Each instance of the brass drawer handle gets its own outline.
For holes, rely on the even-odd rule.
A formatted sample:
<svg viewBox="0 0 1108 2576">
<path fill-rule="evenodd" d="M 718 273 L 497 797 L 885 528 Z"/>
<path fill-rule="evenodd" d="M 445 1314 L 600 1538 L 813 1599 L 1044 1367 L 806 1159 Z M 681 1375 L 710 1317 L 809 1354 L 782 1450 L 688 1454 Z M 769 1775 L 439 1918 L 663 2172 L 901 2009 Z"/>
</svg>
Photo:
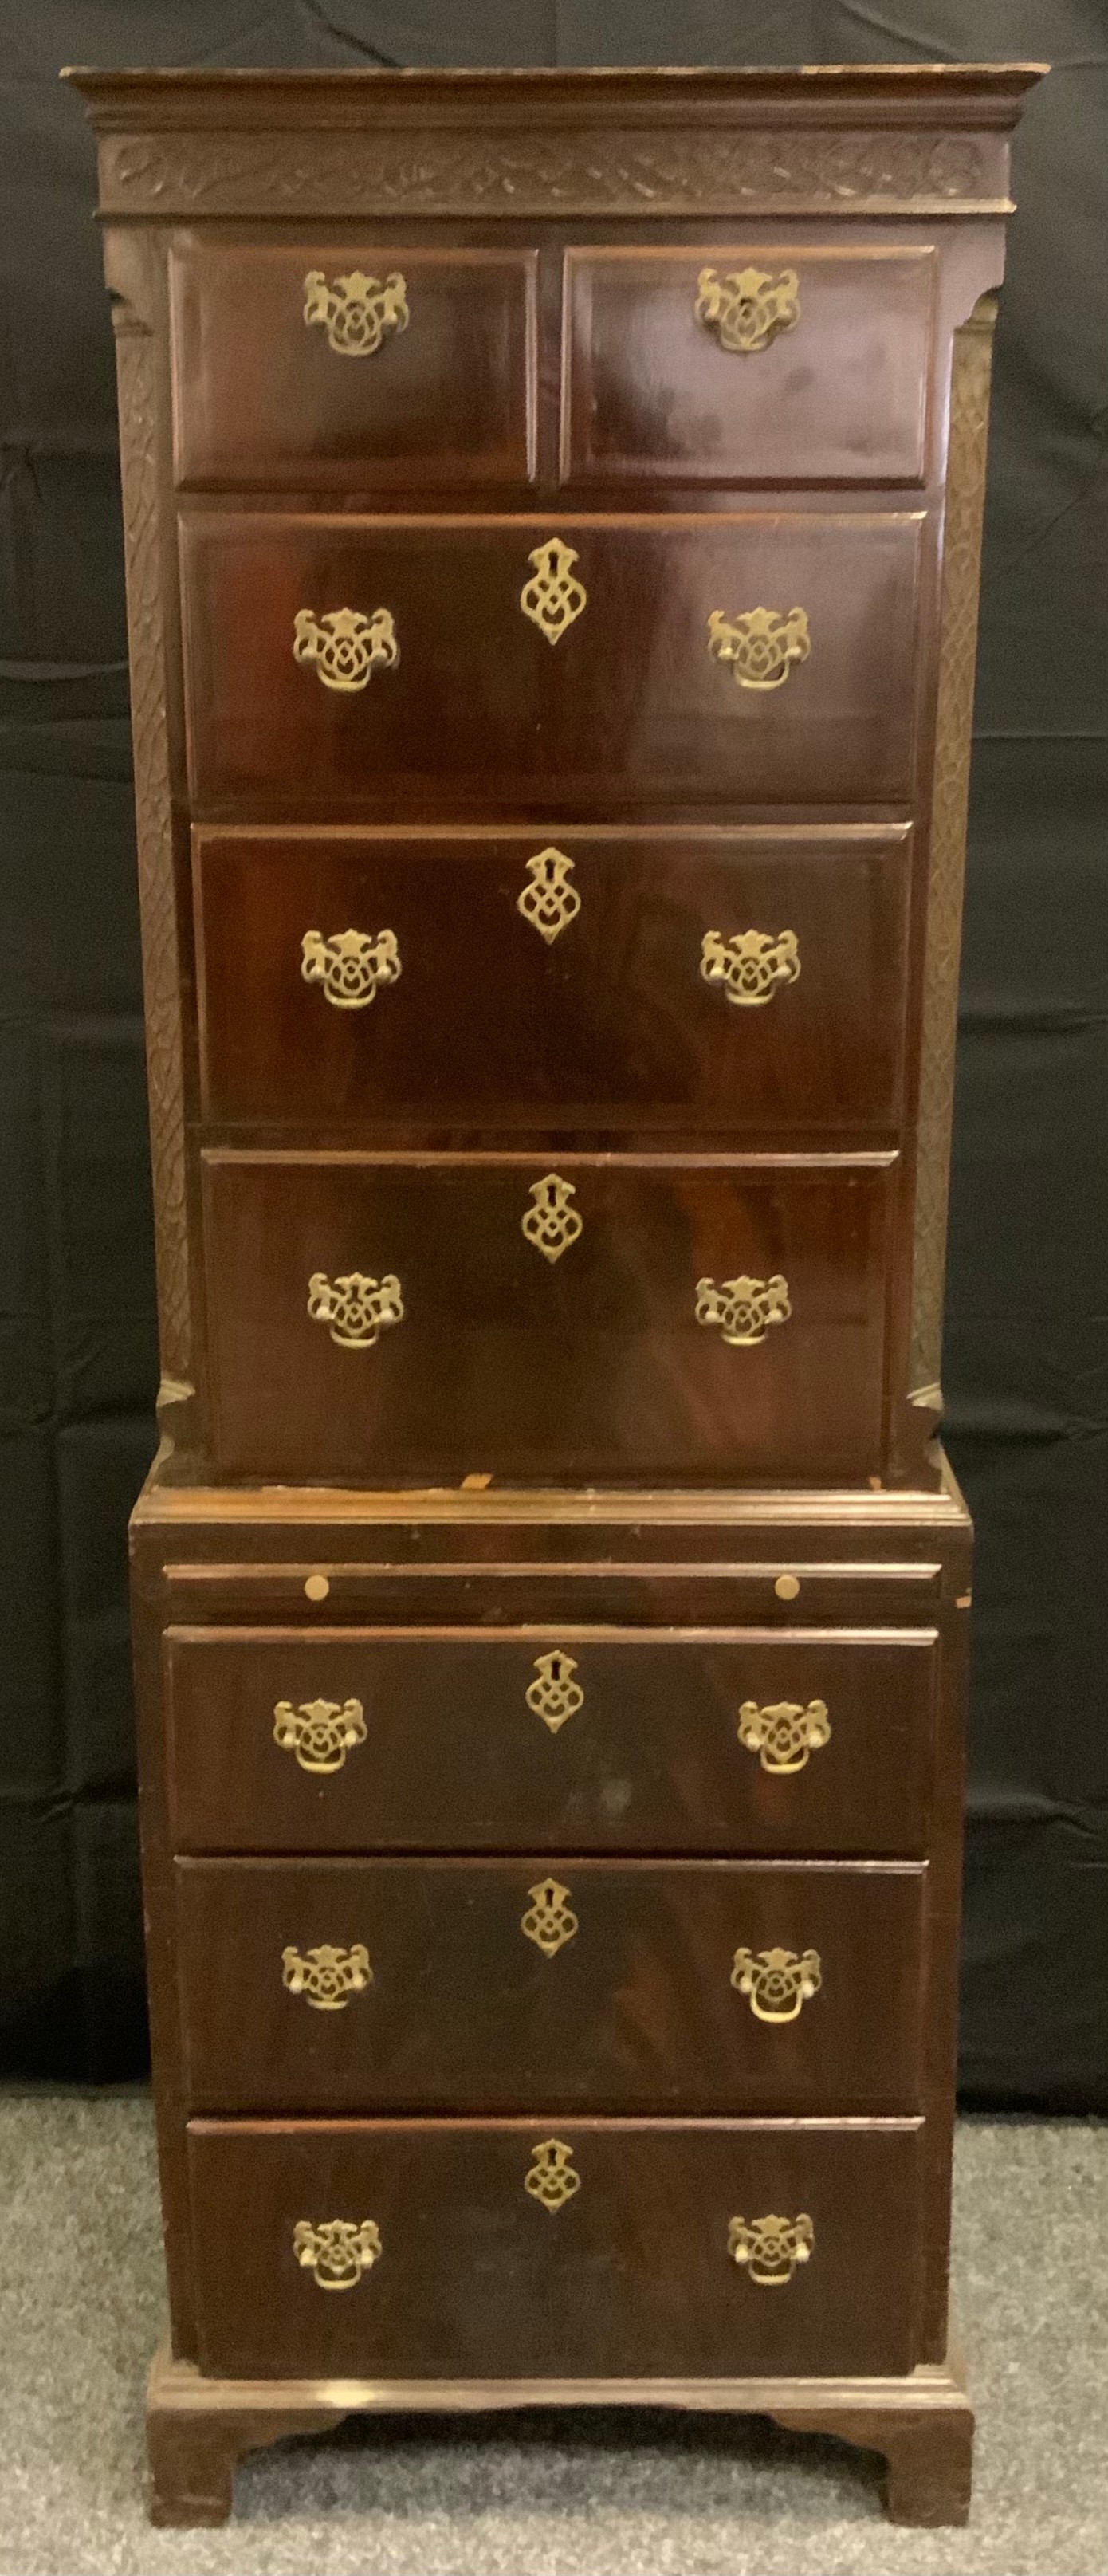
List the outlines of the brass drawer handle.
<svg viewBox="0 0 1108 2576">
<path fill-rule="evenodd" d="M 775 277 L 752 266 L 720 277 L 715 269 L 707 266 L 699 272 L 695 319 L 715 335 L 722 350 L 745 355 L 758 352 L 768 347 L 776 336 L 795 327 L 800 311 L 797 273 L 788 268 Z"/>
<path fill-rule="evenodd" d="M 573 2166 L 571 2146 L 552 2138 L 536 2144 L 532 2152 L 532 2161 L 524 2179 L 524 2188 L 548 2213 L 555 2214 L 580 2189 L 581 2177 Z"/>
<path fill-rule="evenodd" d="M 810 2216 L 801 2213 L 791 2221 L 778 2215 L 768 2214 L 749 2223 L 739 2215 L 730 2220 L 728 2231 L 728 2253 L 737 2266 L 746 2266 L 748 2278 L 758 2286 L 784 2286 L 792 2279 L 796 2266 L 809 2261 L 814 2244 L 814 2228 Z"/>
<path fill-rule="evenodd" d="M 570 1891 L 551 1876 L 528 1890 L 531 1905 L 521 1918 L 521 1930 L 548 1958 L 552 1958 L 566 1944 L 574 1938 L 579 1928 L 578 1920 L 569 1903 Z"/>
<path fill-rule="evenodd" d="M 353 2288 L 378 2259 L 382 2251 L 381 2237 L 377 2223 L 369 2219 L 359 2223 L 337 2219 L 316 2224 L 303 2219 L 294 2225 L 293 2248 L 296 2262 L 311 2272 L 320 2290 L 338 2291 Z"/>
<path fill-rule="evenodd" d="M 357 270 L 328 281 L 322 271 L 309 272 L 304 279 L 304 324 L 324 326 L 329 345 L 335 353 L 353 357 L 369 357 L 379 350 L 387 335 L 404 331 L 409 321 L 406 282 L 401 272 L 391 272 L 382 280 Z"/>
<path fill-rule="evenodd" d="M 553 646 L 583 611 L 587 603 L 587 593 L 582 582 L 572 574 L 572 567 L 578 560 L 577 552 L 556 536 L 540 544 L 528 556 L 534 572 L 521 591 L 520 602 L 523 611 Z"/>
<path fill-rule="evenodd" d="M 349 693 L 363 690 L 375 669 L 395 669 L 401 659 L 392 614 L 382 606 L 369 615 L 345 607 L 316 617 L 310 609 L 302 608 L 295 614 L 293 652 L 296 662 L 315 666 L 320 683 L 334 691 Z"/>
<path fill-rule="evenodd" d="M 275 1705 L 273 1736 L 278 1748 L 292 1752 L 299 1767 L 310 1774 L 329 1775 L 343 1767 L 348 1751 L 365 1742 L 367 1734 L 362 1703 L 356 1698 L 350 1698 L 342 1705 L 321 1699 L 295 1706 L 283 1700 Z"/>
<path fill-rule="evenodd" d="M 395 1274 L 385 1274 L 380 1280 L 355 1272 L 332 1279 L 319 1271 L 310 1277 L 307 1309 L 310 1319 L 327 1325 L 332 1341 L 342 1349 L 374 1348 L 382 1331 L 403 1321 L 404 1313 L 400 1283 Z"/>
<path fill-rule="evenodd" d="M 555 1649 L 534 1658 L 536 1678 L 528 1687 L 525 1695 L 527 1707 L 542 1719 L 552 1734 L 556 1734 L 564 1723 L 584 1706 L 584 1689 L 574 1679 L 577 1669 L 577 1660 L 563 1650 Z"/>
<path fill-rule="evenodd" d="M 728 1003 L 742 1007 L 757 1007 L 769 1003 L 779 985 L 795 983 L 801 971 L 796 934 L 788 929 L 775 936 L 753 929 L 736 934 L 725 942 L 719 931 L 711 930 L 703 936 L 700 972 L 707 984 L 722 983 Z"/>
<path fill-rule="evenodd" d="M 811 1752 L 829 1742 L 831 1729 L 826 1703 L 817 1697 L 806 1705 L 785 1702 L 761 1707 L 751 1699 L 741 1704 L 737 1722 L 738 1741 L 748 1750 L 759 1752 L 761 1769 L 779 1777 L 798 1772 L 806 1766 Z"/>
<path fill-rule="evenodd" d="M 358 1942 L 348 1949 L 325 1944 L 315 1946 L 303 1955 L 292 1945 L 286 1946 L 282 1954 L 282 1983 L 291 1994 L 305 1997 L 309 2005 L 319 2010 L 336 2011 L 344 2009 L 354 1995 L 364 1992 L 374 1981 L 368 1953 L 364 1945 Z"/>
<path fill-rule="evenodd" d="M 574 864 L 572 859 L 551 845 L 526 862 L 528 882 L 517 899 L 517 910 L 537 931 L 546 944 L 550 945 L 581 911 L 581 899 L 572 883 Z"/>
<path fill-rule="evenodd" d="M 823 1972 L 818 1952 L 811 1948 L 800 1954 L 777 1946 L 754 1954 L 744 1945 L 735 1951 L 729 1983 L 749 1999 L 752 2012 L 760 2021 L 777 2025 L 793 2021 L 799 2016 L 803 2004 L 820 1990 Z"/>
<path fill-rule="evenodd" d="M 303 934 L 301 973 L 306 984 L 322 984 L 325 999 L 336 1008 L 349 1010 L 365 1008 L 372 1003 L 380 986 L 396 983 L 400 976 L 401 965 L 396 935 L 386 928 L 374 936 L 352 928 L 326 937 L 314 928 Z"/>
<path fill-rule="evenodd" d="M 701 1327 L 718 1327 L 726 1344 L 735 1347 L 751 1347 L 762 1343 L 768 1327 L 784 1323 L 792 1313 L 786 1279 L 779 1273 L 765 1282 L 745 1275 L 719 1283 L 707 1277 L 697 1281 L 695 1319 Z"/>
<path fill-rule="evenodd" d="M 521 1218 L 521 1229 L 527 1241 L 537 1249 L 549 1263 L 556 1262 L 569 1247 L 579 1239 L 583 1231 L 583 1220 L 571 1203 L 575 1195 L 575 1186 L 552 1173 L 530 1186 L 532 1205 Z"/>
<path fill-rule="evenodd" d="M 811 647 L 807 616 L 803 609 L 795 606 L 786 616 L 759 606 L 728 621 L 723 610 L 715 609 L 708 615 L 708 650 L 719 662 L 732 662 L 737 686 L 762 691 L 782 686 L 793 663 L 807 660 Z"/>
</svg>

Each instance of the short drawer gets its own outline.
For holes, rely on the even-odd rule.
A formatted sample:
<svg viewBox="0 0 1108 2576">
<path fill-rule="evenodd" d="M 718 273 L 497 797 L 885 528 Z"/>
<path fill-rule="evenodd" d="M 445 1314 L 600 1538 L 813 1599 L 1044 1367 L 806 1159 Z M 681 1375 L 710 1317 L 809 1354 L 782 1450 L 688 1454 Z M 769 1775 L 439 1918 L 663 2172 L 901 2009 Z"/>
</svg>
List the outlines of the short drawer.
<svg viewBox="0 0 1108 2576">
<path fill-rule="evenodd" d="M 924 478 L 937 261 L 933 247 L 825 247 L 732 239 L 729 244 L 571 249 L 565 261 L 566 326 L 562 426 L 562 472 L 564 481 L 678 484 L 918 484 Z"/>
<path fill-rule="evenodd" d="M 917 2279 L 923 2133 L 916 2124 L 564 2121 L 193 2123 L 188 2134 L 201 2369 L 212 2376 L 434 2379 L 652 2378 L 904 2373 L 918 2360 Z"/>
<path fill-rule="evenodd" d="M 174 1846 L 183 1852 L 506 1851 L 681 1851 L 912 1854 L 924 1850 L 939 1648 L 934 1629 L 887 1634 L 623 1631 L 567 1624 L 556 1628 L 438 1631 L 170 1628 L 164 1642 Z"/>
<path fill-rule="evenodd" d="M 853 2114 L 916 2111 L 920 2103 L 920 1988 L 925 1869 L 901 1863 L 604 1860 L 543 1854 L 510 1860 L 178 1860 L 176 1865 L 186 2083 L 192 2110 L 520 2110 L 535 2102 L 600 2110 L 663 2109 Z"/>
<path fill-rule="evenodd" d="M 911 829 L 859 826 L 853 832 L 779 830 L 403 832 L 309 834 L 198 829 L 193 836 L 204 1114 L 216 1120 L 321 1120 L 332 1126 L 462 1122 L 511 1130 L 553 1118 L 601 1131 L 683 1127 L 691 1133 L 892 1131 L 900 1113 Z"/>
<path fill-rule="evenodd" d="M 887 1249 L 896 1158 L 876 1156 L 843 1165 L 583 1157 L 288 1155 L 210 1150 L 203 1156 L 211 1377 L 216 1455 L 222 1468 L 244 1475 L 454 1481 L 468 1475 L 614 1481 L 625 1475 L 720 1482 L 855 1479 L 881 1471 Z"/>
<path fill-rule="evenodd" d="M 181 521 L 186 707 L 191 795 L 205 808 L 326 813 L 345 810 L 394 821 L 401 797 L 412 811 L 463 819 L 476 808 L 543 805 L 580 818 L 614 802 L 640 810 L 679 800 L 729 806 L 907 800 L 914 786 L 918 595 L 924 514 L 730 514 L 548 519 L 253 515 L 186 511 Z"/>
<path fill-rule="evenodd" d="M 446 488 L 531 481 L 535 462 L 537 253 L 523 249 L 436 248 L 331 238 L 320 244 L 186 242 L 171 252 L 169 265 L 175 460 L 178 484 L 222 487 L 280 485 L 301 489 Z"/>
</svg>

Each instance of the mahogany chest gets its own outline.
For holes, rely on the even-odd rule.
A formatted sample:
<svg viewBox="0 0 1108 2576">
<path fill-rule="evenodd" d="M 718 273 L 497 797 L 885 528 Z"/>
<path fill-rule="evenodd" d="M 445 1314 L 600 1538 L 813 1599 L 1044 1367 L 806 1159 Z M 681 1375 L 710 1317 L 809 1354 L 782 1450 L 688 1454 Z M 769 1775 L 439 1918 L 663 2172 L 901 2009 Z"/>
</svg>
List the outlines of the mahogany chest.
<svg viewBox="0 0 1108 2576">
<path fill-rule="evenodd" d="M 990 342 L 1024 66 L 802 73 L 76 74 L 94 120 L 118 354 L 161 1332 L 163 1445 L 132 1524 L 144 1860 L 171 2329 L 149 2391 L 156 2517 L 219 2520 L 240 2450 L 360 2409 L 629 2400 L 763 2411 L 885 2452 L 890 2510 L 905 2521 L 965 2518 L 972 2414 L 948 2346 L 947 2271 L 969 1522 L 936 1440 L 947 1162 Z"/>
</svg>

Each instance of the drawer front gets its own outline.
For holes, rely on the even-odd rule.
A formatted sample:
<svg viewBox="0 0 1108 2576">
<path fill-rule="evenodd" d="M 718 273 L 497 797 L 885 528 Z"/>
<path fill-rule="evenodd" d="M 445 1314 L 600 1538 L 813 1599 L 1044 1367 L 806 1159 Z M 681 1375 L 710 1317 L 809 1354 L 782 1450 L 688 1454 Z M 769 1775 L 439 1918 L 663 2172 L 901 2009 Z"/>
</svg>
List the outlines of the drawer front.
<svg viewBox="0 0 1108 2576">
<path fill-rule="evenodd" d="M 564 267 L 567 323 L 562 422 L 563 479 L 688 484 L 916 484 L 923 480 L 937 258 L 933 249 L 840 249 L 733 241 L 728 245 L 570 250 Z"/>
<path fill-rule="evenodd" d="M 887 1241 L 895 1164 L 749 1166 L 486 1156 L 443 1158 L 253 1155 L 210 1151 L 204 1157 L 210 1370 L 218 1463 L 241 1474 L 448 1481 L 492 1471 L 504 1479 L 658 1477 L 851 1479 L 880 1471 Z"/>
<path fill-rule="evenodd" d="M 724 2377 L 908 2372 L 918 2359 L 917 2276 L 923 2132 L 913 2124 L 842 2128 L 813 2124 L 564 2121 L 551 2122 L 194 2123 L 188 2131 L 202 2371 L 234 2377 L 469 2378 Z"/>
<path fill-rule="evenodd" d="M 478 802 L 544 799 L 559 808 L 676 798 L 747 803 L 906 799 L 912 787 L 918 570 L 923 516 L 719 515 L 710 518 L 487 520 L 187 516 L 182 523 L 187 715 L 191 789 L 201 804 L 270 799 L 313 814 L 353 804 L 392 820 L 399 795 L 460 815 Z"/>
<path fill-rule="evenodd" d="M 329 239 L 325 246 L 188 243 L 169 258 L 176 476 L 182 485 L 276 485 L 328 489 L 530 482 L 535 463 L 537 253 L 520 249 L 428 249 Z"/>
<path fill-rule="evenodd" d="M 938 1653 L 934 1629 L 890 1635 L 620 1632 L 571 1625 L 548 1630 L 424 1632 L 172 1629 L 165 1640 L 175 1847 L 182 1851 L 561 1850 L 816 1852 L 915 1854 L 924 1848 Z"/>
<path fill-rule="evenodd" d="M 204 1113 L 220 1120 L 313 1119 L 336 1125 L 460 1121 L 509 1129 L 559 1117 L 598 1130 L 683 1126 L 696 1132 L 892 1130 L 900 1113 L 911 837 L 909 828 L 838 833 L 696 831 L 637 833 L 530 832 L 281 834 L 198 830 L 194 836 Z"/>
<path fill-rule="evenodd" d="M 925 1871 L 904 1863 L 621 1862 L 543 1856 L 501 1860 L 178 1860 L 177 1895 L 187 2087 L 192 2109 L 518 2110 L 536 2102 L 605 2110 L 646 2108 L 856 2113 L 914 2112 L 919 2106 L 921 1934 Z"/>
</svg>

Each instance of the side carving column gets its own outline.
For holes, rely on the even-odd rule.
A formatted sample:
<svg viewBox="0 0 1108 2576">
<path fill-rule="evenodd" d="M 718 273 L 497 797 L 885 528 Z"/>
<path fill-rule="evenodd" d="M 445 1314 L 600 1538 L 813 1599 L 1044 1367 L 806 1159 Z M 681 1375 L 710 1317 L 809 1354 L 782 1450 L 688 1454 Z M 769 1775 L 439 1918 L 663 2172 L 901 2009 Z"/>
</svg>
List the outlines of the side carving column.
<svg viewBox="0 0 1108 2576">
<path fill-rule="evenodd" d="M 184 1406 L 193 1395 L 190 1299 L 186 1218 L 180 967 L 173 861 L 166 659 L 163 627 L 155 347 L 152 332 L 127 301 L 113 303 L 120 423 L 126 586 L 131 678 L 131 710 L 152 1165 L 158 1310 L 162 1377 L 158 1410 L 164 1439 L 173 1443 Z"/>
<path fill-rule="evenodd" d="M 941 1409 L 940 1377 L 959 969 L 990 384 L 997 297 L 990 293 L 979 298 L 969 318 L 954 332 L 933 799 L 923 1009 L 913 1253 L 910 1362 L 911 1401 L 938 1414 Z"/>
</svg>

